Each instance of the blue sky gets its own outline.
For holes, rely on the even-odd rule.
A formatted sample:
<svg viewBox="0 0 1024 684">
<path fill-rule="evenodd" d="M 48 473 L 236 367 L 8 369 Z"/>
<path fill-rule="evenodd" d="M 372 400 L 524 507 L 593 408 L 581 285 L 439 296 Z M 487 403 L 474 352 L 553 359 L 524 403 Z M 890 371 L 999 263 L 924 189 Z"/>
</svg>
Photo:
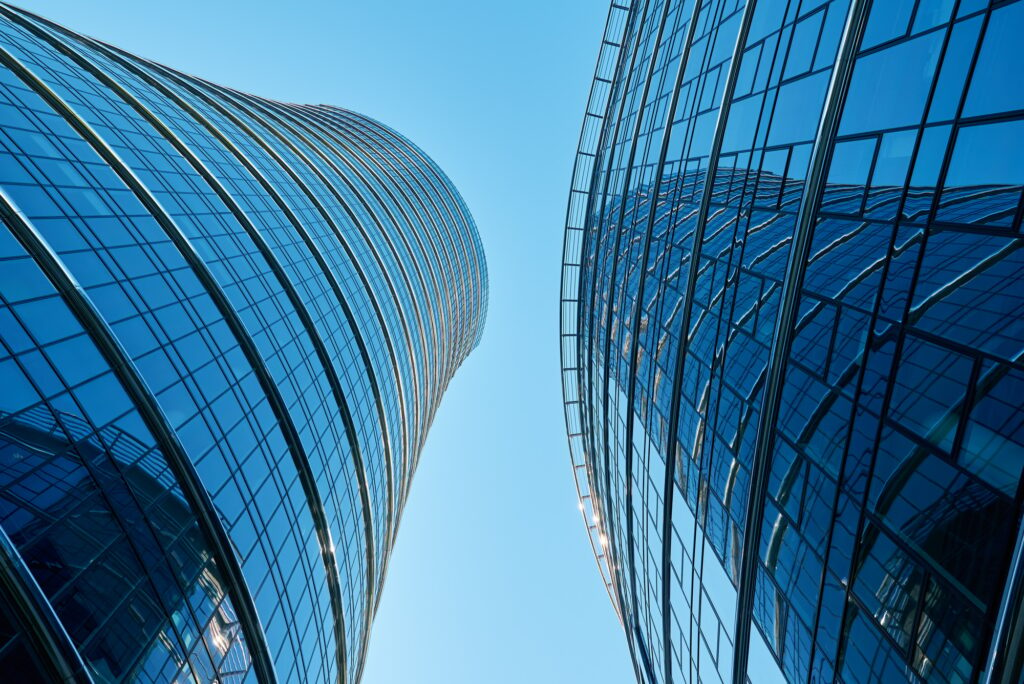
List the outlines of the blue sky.
<svg viewBox="0 0 1024 684">
<path fill-rule="evenodd" d="M 607 7 L 605 0 L 521 0 L 509 2 L 439 0 L 243 2 L 191 0 L 158 3 L 135 0 L 19 0 L 18 4 L 76 29 L 177 68 L 232 87 L 283 100 L 335 104 L 360 111 L 393 126 L 426 150 L 454 180 L 476 218 L 487 254 L 491 281 L 489 318 L 483 342 L 452 381 L 430 433 L 404 516 L 370 645 L 364 684 L 618 683 L 634 680 L 624 639 L 600 580 L 576 504 L 560 402 L 557 312 L 562 230 L 573 157 Z"/>
</svg>

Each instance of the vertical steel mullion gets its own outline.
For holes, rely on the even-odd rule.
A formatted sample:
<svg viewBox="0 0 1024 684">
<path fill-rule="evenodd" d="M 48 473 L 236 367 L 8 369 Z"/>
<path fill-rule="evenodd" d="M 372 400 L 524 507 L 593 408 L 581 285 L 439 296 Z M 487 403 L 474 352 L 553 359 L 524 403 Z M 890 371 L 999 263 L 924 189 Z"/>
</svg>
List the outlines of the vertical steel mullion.
<svg viewBox="0 0 1024 684">
<path fill-rule="evenodd" d="M 336 610 L 341 608 L 341 591 L 329 528 L 309 465 L 309 460 L 282 396 L 252 338 L 215 277 L 189 240 L 162 206 L 123 160 L 65 101 L 7 51 L 0 47 L 0 63 L 9 68 L 42 98 L 90 145 L 154 218 L 201 283 L 236 339 L 250 364 L 272 408 L 295 464 L 315 526 L 328 583 Z M 343 621 L 342 614 L 336 612 L 334 618 Z M 343 647 L 344 636 L 341 632 L 340 639 Z M 335 630 L 337 641 L 340 630 Z"/>
<path fill-rule="evenodd" d="M 856 53 L 867 19 L 869 0 L 851 0 L 821 115 L 794 229 L 766 373 L 764 394 L 751 467 L 751 479 L 746 508 L 746 527 L 743 542 L 736 616 L 736 644 L 734 662 L 734 677 L 746 677 L 750 640 L 750 631 L 757 574 L 759 540 L 774 443 L 774 429 L 780 407 L 785 368 L 792 342 L 803 279 L 814 225 L 833 141 L 837 132 L 843 103 L 852 75 Z"/>
<path fill-rule="evenodd" d="M 690 48 L 694 37 L 703 0 L 693 0 L 694 3 L 679 59 L 671 100 L 666 112 L 663 138 L 657 166 L 655 182 L 651 195 L 652 201 L 640 271 L 640 282 L 637 295 L 636 312 L 631 328 L 631 337 L 636 348 L 631 356 L 628 376 L 630 380 L 627 409 L 631 411 L 635 400 L 637 361 L 640 353 L 639 340 L 639 327 L 647 282 L 647 274 L 650 252 L 650 246 L 657 219 L 657 203 L 664 175 L 663 170 L 666 162 L 676 109 L 679 99 L 678 94 L 689 60 Z M 674 483 L 675 457 L 671 442 L 665 442 L 664 447 L 665 468 L 663 485 L 662 520 L 663 539 L 662 546 L 661 572 L 664 684 L 672 684 L 671 594 L 671 552 L 672 536 L 671 529 Z M 627 442 L 631 444 L 632 432 L 632 420 L 627 425 L 628 437 Z M 665 218 L 670 218 L 672 214 L 670 208 Z"/>
<path fill-rule="evenodd" d="M 0 189 L 0 216 L 58 292 L 108 363 L 155 439 L 199 524 L 221 571 L 244 635 L 257 677 L 264 684 L 274 684 L 277 679 L 262 625 L 257 614 L 255 604 L 230 537 L 212 500 L 189 457 L 140 372 L 88 295 L 66 268 L 57 254 L 4 192 Z M 47 648 L 49 653 L 74 666 L 73 660 L 58 651 L 63 648 L 59 641 Z"/>
<path fill-rule="evenodd" d="M 669 0 L 661 0 L 663 6 L 657 30 L 654 35 L 646 72 L 637 102 L 637 107 L 622 184 L 622 193 L 618 215 L 615 243 L 612 255 L 612 271 L 609 283 L 609 303 L 604 321 L 605 335 L 604 359 L 606 364 L 603 395 L 605 414 L 605 448 L 610 453 L 607 433 L 609 401 L 608 390 L 612 373 L 611 355 L 612 321 L 615 310 L 617 272 L 622 256 L 622 239 L 626 229 L 624 222 L 631 192 L 630 188 L 638 143 L 648 105 L 647 101 L 658 58 L 661 53 L 661 42 L 672 4 Z M 631 599 L 633 627 L 638 633 L 636 574 L 636 554 L 634 532 L 633 489 L 633 450 L 632 443 L 633 421 L 628 418 L 632 408 L 632 391 L 635 386 L 635 379 L 630 375 L 629 390 L 626 407 L 625 457 L 626 491 L 625 503 L 626 529 L 626 545 L 629 558 L 629 588 Z M 649 677 L 654 677 L 648 657 L 642 658 Z M 655 211 L 657 197 L 655 193 L 651 197 L 651 214 Z M 615 360 L 615 375 L 620 361 L 617 354 Z M 635 309 L 639 312 L 642 304 L 638 299 Z M 642 656 L 647 648 L 640 643 Z M 623 282 L 623 293 L 628 286 L 628 282 Z M 623 107 L 627 98 L 624 92 Z M 638 33 L 638 39 L 642 34 L 642 29 Z"/>
<path fill-rule="evenodd" d="M 16 613 L 25 630 L 21 635 L 32 647 L 45 657 L 45 662 L 39 663 L 54 680 L 66 684 L 93 684 L 94 680 L 64 626 L 13 543 L 0 526 L 0 591 L 12 600 L 8 607 Z"/>
<path fill-rule="evenodd" d="M 629 23 L 630 5 L 611 4 L 608 11 L 603 36 L 587 101 L 574 164 L 563 239 L 561 283 L 559 309 L 561 377 L 564 417 L 567 427 L 570 462 L 579 499 L 579 506 L 603 583 L 620 623 L 625 627 L 620 605 L 616 598 L 612 578 L 613 570 L 600 541 L 601 530 L 588 514 L 584 500 L 588 500 L 594 513 L 601 512 L 602 501 L 595 487 L 597 483 L 592 461 L 587 455 L 585 419 L 585 403 L 581 397 L 582 375 L 579 327 L 581 311 L 579 306 L 582 280 L 582 257 L 587 240 L 586 219 L 591 200 L 590 194 L 577 187 L 585 181 L 590 187 L 595 184 L 597 154 L 588 150 L 592 144 L 597 149 L 603 136 L 611 88 L 599 88 L 597 83 L 609 83 L 603 76 L 602 65 L 614 62 L 612 69 L 616 71 Z M 617 43 L 608 39 L 615 21 L 622 19 Z M 596 120 L 595 133 L 588 137 L 589 117 Z M 605 61 L 614 49 L 615 58 Z M 600 112 L 591 111 L 596 103 Z M 593 168 L 586 169 L 587 159 Z"/>
</svg>

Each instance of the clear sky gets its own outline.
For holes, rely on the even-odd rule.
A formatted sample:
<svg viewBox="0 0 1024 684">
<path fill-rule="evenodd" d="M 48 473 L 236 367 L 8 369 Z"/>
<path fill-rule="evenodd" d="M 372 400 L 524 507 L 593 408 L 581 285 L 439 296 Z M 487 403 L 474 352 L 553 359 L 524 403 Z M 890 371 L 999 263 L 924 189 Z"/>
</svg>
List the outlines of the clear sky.
<svg viewBox="0 0 1024 684">
<path fill-rule="evenodd" d="M 431 431 L 405 512 L 370 645 L 364 684 L 534 684 L 617 683 L 634 681 L 624 638 L 601 583 L 577 507 L 562 418 L 558 348 L 558 290 L 563 222 L 574 153 L 608 4 L 605 0 L 397 0 L 347 1 L 103 0 L 14 0 L 18 5 L 139 54 L 223 84 L 280 100 L 335 104 L 360 111 L 396 128 L 426 150 L 454 180 L 475 216 L 487 253 L 491 281 L 489 315 L 483 341 L 450 384 Z"/>
</svg>

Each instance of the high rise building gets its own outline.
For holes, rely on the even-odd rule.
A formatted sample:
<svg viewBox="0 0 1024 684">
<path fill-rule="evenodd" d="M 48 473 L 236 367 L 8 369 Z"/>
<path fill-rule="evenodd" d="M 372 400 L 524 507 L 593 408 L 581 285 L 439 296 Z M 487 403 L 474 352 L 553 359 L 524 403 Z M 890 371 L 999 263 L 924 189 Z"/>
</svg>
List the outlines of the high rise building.
<svg viewBox="0 0 1024 684">
<path fill-rule="evenodd" d="M 562 285 L 562 352 L 567 424 L 581 504 L 604 580 L 623 626 L 639 680 L 646 682 L 1020 682 L 1024 651 L 1024 539 L 1021 525 L 1024 455 L 1024 79 L 1024 2 L 887 0 L 617 0 L 612 3 L 581 136 L 568 212 Z"/>
<path fill-rule="evenodd" d="M 221 87 L 148 61 L 6 5 L 0 5 L 0 635 L 0 678 L 22 681 L 253 682 L 356 682 L 404 502 L 423 442 L 447 382 L 480 338 L 486 310 L 487 278 L 482 248 L 470 213 L 447 177 L 417 146 L 376 121 L 340 108 L 279 103 Z"/>
</svg>

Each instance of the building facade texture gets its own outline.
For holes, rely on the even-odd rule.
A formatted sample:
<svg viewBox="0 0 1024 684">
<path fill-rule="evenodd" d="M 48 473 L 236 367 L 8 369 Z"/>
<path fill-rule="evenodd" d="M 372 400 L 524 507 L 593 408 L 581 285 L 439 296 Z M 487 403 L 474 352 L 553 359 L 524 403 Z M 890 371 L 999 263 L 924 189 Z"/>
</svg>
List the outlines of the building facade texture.
<svg viewBox="0 0 1024 684">
<path fill-rule="evenodd" d="M 422 151 L 394 131 L 361 115 L 335 107 L 284 104 L 230 90 L 149 62 L 6 5 L 0 5 L 0 635 L 0 679 L 18 672 L 18 681 L 258 682 L 354 682 L 359 679 L 367 640 L 402 510 L 428 428 L 451 376 L 480 339 L 486 311 L 487 275 L 481 244 L 469 211 L 448 179 Z"/>
<path fill-rule="evenodd" d="M 1022 652 L 1022 468 L 1024 464 L 1024 79 L 1024 2 L 973 0 L 615 0 L 611 7 L 581 137 L 568 212 L 562 285 L 562 352 L 567 424 L 580 501 L 602 574 L 623 626 L 641 682 L 1020 682 Z"/>
</svg>

